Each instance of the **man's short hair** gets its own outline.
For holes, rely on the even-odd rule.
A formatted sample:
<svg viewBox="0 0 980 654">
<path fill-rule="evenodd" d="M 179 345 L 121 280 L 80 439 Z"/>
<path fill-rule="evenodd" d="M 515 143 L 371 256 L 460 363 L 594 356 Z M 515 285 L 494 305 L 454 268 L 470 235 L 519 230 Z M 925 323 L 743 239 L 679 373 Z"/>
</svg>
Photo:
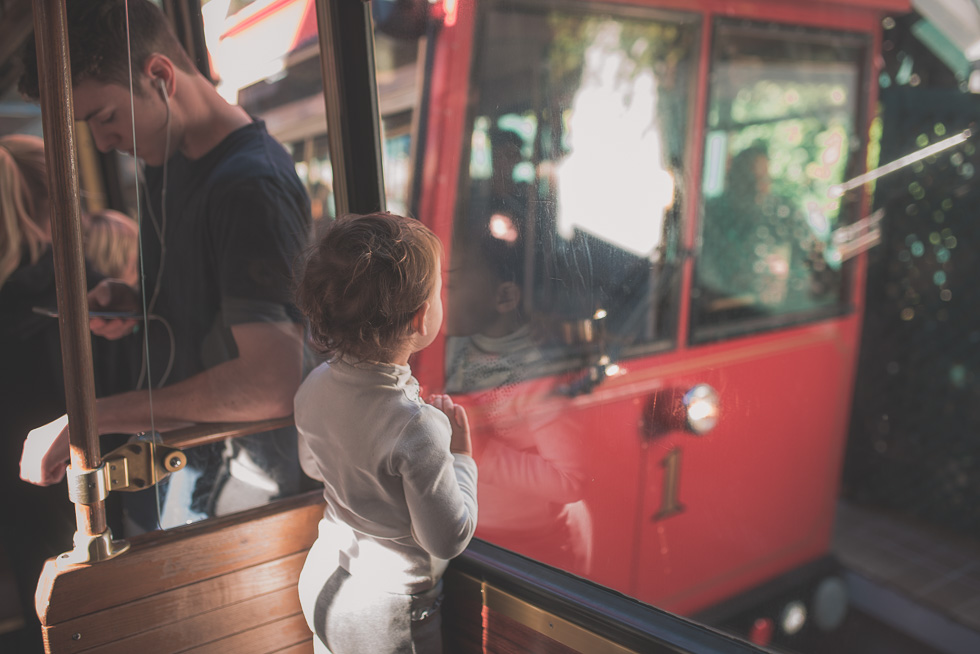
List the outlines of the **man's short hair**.
<svg viewBox="0 0 980 654">
<path fill-rule="evenodd" d="M 178 67 L 187 72 L 195 71 L 193 63 L 175 36 L 165 15 L 150 0 L 128 0 L 128 11 L 126 0 L 68 0 L 66 4 L 70 61 L 73 87 L 88 79 L 106 83 L 113 83 L 128 87 L 130 70 L 127 43 L 132 46 L 132 71 L 138 76 L 149 55 L 156 53 L 165 55 Z M 19 83 L 19 91 L 29 98 L 38 99 L 40 94 L 35 37 L 32 33 L 25 46 L 22 63 L 24 72 Z M 129 34 L 127 40 L 127 12 L 129 23 Z M 134 84 L 137 94 L 141 93 L 140 87 Z"/>
</svg>

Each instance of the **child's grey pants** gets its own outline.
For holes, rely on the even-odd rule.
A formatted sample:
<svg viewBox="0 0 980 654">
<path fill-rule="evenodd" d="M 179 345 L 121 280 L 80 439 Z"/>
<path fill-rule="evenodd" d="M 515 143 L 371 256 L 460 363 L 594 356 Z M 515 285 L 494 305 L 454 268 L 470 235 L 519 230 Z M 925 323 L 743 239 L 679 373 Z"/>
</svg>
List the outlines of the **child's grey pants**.
<svg viewBox="0 0 980 654">
<path fill-rule="evenodd" d="M 315 569 L 316 563 L 308 559 L 300 577 L 299 593 L 306 620 L 314 634 L 314 650 L 316 654 L 442 654 L 441 618 L 442 580 L 430 590 L 414 595 L 391 593 L 364 586 L 341 567 L 337 567 L 322 584 L 323 573 Z"/>
</svg>

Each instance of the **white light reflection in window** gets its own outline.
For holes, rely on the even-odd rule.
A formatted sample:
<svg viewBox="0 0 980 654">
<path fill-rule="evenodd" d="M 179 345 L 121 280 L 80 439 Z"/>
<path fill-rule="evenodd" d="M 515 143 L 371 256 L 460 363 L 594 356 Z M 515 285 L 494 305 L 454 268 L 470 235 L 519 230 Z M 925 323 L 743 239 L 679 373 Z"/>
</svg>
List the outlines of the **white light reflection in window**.
<svg viewBox="0 0 980 654">
<path fill-rule="evenodd" d="M 512 220 L 509 216 L 502 214 L 495 214 L 491 216 L 489 223 L 489 231 L 493 237 L 508 243 L 515 243 L 518 237 L 518 232 Z"/>
<path fill-rule="evenodd" d="M 663 146 L 658 129 L 658 87 L 656 77 L 649 66 L 639 66 L 636 59 L 620 47 L 621 25 L 611 21 L 598 28 L 594 41 L 586 51 L 581 85 L 572 102 L 568 138 L 571 153 L 555 167 L 558 180 L 559 228 L 563 236 L 570 239 L 576 228 L 597 236 L 621 248 L 641 256 L 648 256 L 660 243 L 663 229 L 664 211 L 672 205 L 674 196 L 674 178 L 664 166 Z M 637 220 L 637 215 L 647 216 L 647 220 Z"/>
</svg>

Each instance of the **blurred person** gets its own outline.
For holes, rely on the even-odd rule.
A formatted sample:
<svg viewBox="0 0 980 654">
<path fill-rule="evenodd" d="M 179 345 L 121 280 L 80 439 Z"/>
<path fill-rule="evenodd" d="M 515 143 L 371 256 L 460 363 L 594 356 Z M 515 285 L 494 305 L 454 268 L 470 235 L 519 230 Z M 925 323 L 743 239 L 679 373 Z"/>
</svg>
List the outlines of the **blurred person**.
<svg viewBox="0 0 980 654">
<path fill-rule="evenodd" d="M 90 309 L 136 312 L 146 306 L 148 351 L 141 374 L 133 374 L 136 388 L 152 386 L 153 423 L 146 389 L 100 397 L 95 408 L 99 434 L 164 431 L 194 423 L 256 421 L 289 416 L 302 375 L 302 318 L 291 302 L 291 264 L 306 242 L 311 224 L 309 199 L 284 148 L 269 135 L 262 121 L 253 120 L 242 108 L 228 103 L 193 65 L 158 6 L 147 0 L 68 0 L 67 9 L 75 119 L 87 122 L 98 150 L 125 152 L 143 162 L 146 188 L 141 214 L 148 222 L 141 233 L 145 297 L 121 279 L 104 280 L 89 293 Z M 248 436 L 189 450 L 187 467 L 167 480 L 161 524 L 170 526 L 255 506 L 297 491 L 301 482 L 294 429 Z M 64 477 L 68 450 L 68 420 L 66 415 L 32 431 L 24 445 L 20 474 L 32 483 L 51 484 Z M 122 339 L 137 329 L 137 320 L 91 318 L 92 332 L 109 339 Z M 26 45 L 20 90 L 29 97 L 38 98 L 38 74 L 33 38 Z M 155 527 L 155 490 L 142 494 L 147 510 L 131 507 L 135 530 Z"/>
<path fill-rule="evenodd" d="M 137 287 L 139 275 L 138 266 L 139 232 L 136 222 L 121 212 L 108 209 L 83 216 L 82 225 L 84 250 L 86 257 L 95 269 L 105 277 L 119 280 L 131 287 Z"/>
<path fill-rule="evenodd" d="M 519 166 L 523 160 L 524 143 L 522 137 L 512 130 L 493 128 L 487 133 L 490 161 L 490 174 L 488 178 L 474 181 L 470 189 L 468 216 L 500 215 L 516 226 L 523 226 L 527 219 L 528 204 L 531 193 L 531 185 L 515 178 Z"/>
<path fill-rule="evenodd" d="M 82 228 L 83 248 L 86 258 L 93 269 L 104 278 L 120 280 L 129 286 L 136 287 L 139 282 L 139 231 L 137 223 L 127 215 L 111 209 L 82 215 Z M 130 390 L 132 386 L 133 361 L 138 358 L 131 347 L 123 342 L 94 338 L 92 342 L 96 393 L 98 397 Z M 123 444 L 121 438 L 114 438 L 115 446 Z M 110 504 L 114 510 L 118 510 L 116 502 L 111 500 Z"/>
<path fill-rule="evenodd" d="M 518 236 L 517 226 L 505 214 L 494 214 L 484 223 L 463 232 L 454 239 L 447 287 L 448 295 L 446 389 L 457 392 L 505 386 L 527 378 L 533 373 L 530 369 L 542 362 L 541 353 L 531 335 L 531 327 L 523 309 L 524 255 L 524 240 Z M 501 236 L 493 236 L 491 224 L 500 225 Z"/>
<path fill-rule="evenodd" d="M 491 212 L 497 212 L 511 217 L 516 221 L 522 222 L 527 211 L 527 204 L 530 193 L 530 185 L 525 182 L 520 182 L 515 179 L 517 168 L 523 160 L 524 140 L 514 131 L 502 129 L 492 129 L 489 135 L 492 166 L 489 203 L 488 208 Z"/>
<path fill-rule="evenodd" d="M 814 233 L 803 214 L 791 199 L 774 194 L 767 146 L 758 142 L 737 153 L 730 162 L 723 194 L 706 204 L 698 273 L 704 285 L 713 296 L 708 305 L 716 309 L 749 308 L 755 311 L 789 310 L 811 306 L 813 296 L 825 292 L 831 285 L 826 281 L 827 265 L 823 258 L 824 244 Z"/>
<path fill-rule="evenodd" d="M 42 139 L 26 135 L 0 136 L 0 363 L 0 435 L 3 441 L 0 468 L 2 543 L 11 561 L 26 628 L 15 633 L 0 636 L 0 652 L 42 652 L 40 625 L 34 610 L 34 592 L 44 560 L 70 549 L 75 522 L 73 508 L 64 486 L 40 488 L 21 482 L 17 470 L 24 439 L 32 428 L 66 412 L 58 320 L 33 312 L 34 307 L 51 308 L 56 306 L 54 262 L 50 243 L 48 178 Z M 102 279 L 92 270 L 88 272 L 90 285 Z"/>
</svg>

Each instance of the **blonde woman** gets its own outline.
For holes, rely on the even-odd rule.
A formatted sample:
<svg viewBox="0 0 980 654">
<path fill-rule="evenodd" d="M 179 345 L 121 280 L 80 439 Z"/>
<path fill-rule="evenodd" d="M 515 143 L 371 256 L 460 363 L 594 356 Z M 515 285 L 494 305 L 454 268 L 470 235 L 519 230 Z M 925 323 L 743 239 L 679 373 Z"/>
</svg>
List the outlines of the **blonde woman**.
<svg viewBox="0 0 980 654">
<path fill-rule="evenodd" d="M 105 277 L 124 281 L 128 286 L 135 287 L 138 282 L 138 227 L 136 222 L 121 212 L 107 209 L 86 216 L 83 220 L 83 234 L 85 256 L 93 268 Z"/>
<path fill-rule="evenodd" d="M 56 305 L 54 270 L 50 244 L 48 183 L 42 139 L 24 135 L 0 136 L 0 408 L 0 492 L 5 499 L 0 505 L 0 523 L 18 527 L 3 529 L 2 545 L 10 561 L 20 596 L 24 629 L 0 636 L 0 651 L 41 652 L 40 624 L 34 614 L 33 595 L 44 559 L 70 549 L 74 513 L 63 487 L 39 488 L 25 484 L 18 479 L 18 463 L 23 442 L 29 430 L 64 413 L 65 403 L 57 320 L 34 314 L 34 306 L 52 307 Z"/>
<path fill-rule="evenodd" d="M 47 172 L 44 156 L 43 143 L 40 138 L 24 135 L 0 136 L 0 289 L 10 277 L 22 264 L 35 265 L 50 241 L 49 233 Z"/>
</svg>

